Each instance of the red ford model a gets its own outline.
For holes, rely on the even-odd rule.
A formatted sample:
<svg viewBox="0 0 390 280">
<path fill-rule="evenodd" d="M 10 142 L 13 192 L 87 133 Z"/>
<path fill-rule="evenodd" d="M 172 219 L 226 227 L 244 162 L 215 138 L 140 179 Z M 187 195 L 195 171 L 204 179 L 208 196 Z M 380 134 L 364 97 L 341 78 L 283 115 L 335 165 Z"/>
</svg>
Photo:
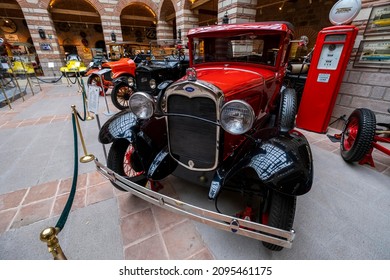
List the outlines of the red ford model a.
<svg viewBox="0 0 390 280">
<path fill-rule="evenodd" d="M 190 65 L 185 76 L 177 81 L 164 81 L 155 96 L 144 92 L 134 92 L 129 101 L 129 109 L 120 112 L 105 123 L 99 134 L 99 141 L 105 144 L 112 143 L 106 166 L 96 160 L 97 169 L 119 189 L 128 191 L 150 202 L 212 226 L 263 241 L 264 246 L 272 250 L 280 250 L 284 247 L 290 248 L 295 235 L 293 224 L 297 197 L 306 193 L 312 188 L 313 170 L 311 151 L 308 142 L 301 133 L 293 129 L 296 111 L 296 94 L 294 90 L 283 85 L 293 30 L 291 24 L 284 22 L 264 22 L 262 23 L 230 24 L 195 28 L 188 32 Z M 209 203 L 216 206 L 221 193 L 236 192 L 235 200 L 246 204 L 243 211 L 224 213 L 204 209 L 159 193 L 155 188 L 146 188 L 145 184 L 148 179 L 152 185 L 171 174 L 207 187 Z"/>
</svg>

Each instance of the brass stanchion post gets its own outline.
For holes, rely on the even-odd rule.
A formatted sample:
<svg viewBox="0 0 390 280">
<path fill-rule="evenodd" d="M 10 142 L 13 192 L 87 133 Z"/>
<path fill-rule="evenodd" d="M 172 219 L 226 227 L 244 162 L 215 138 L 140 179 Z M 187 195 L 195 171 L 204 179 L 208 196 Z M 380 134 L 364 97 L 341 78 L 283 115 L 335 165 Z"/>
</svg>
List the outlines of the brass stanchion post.
<svg viewBox="0 0 390 280">
<path fill-rule="evenodd" d="M 67 76 L 67 71 L 64 71 L 64 75 L 67 81 L 67 87 L 71 87 L 71 85 L 68 75 Z"/>
<path fill-rule="evenodd" d="M 43 230 L 40 235 L 40 240 L 47 243 L 48 249 L 48 250 L 53 256 L 54 260 L 68 260 L 63 252 L 58 240 L 57 235 L 58 234 L 60 230 L 58 228 L 50 227 Z"/>
<path fill-rule="evenodd" d="M 84 157 L 83 155 L 80 159 L 80 162 L 85 163 L 87 163 L 94 160 L 95 158 L 96 157 L 92 154 L 88 154 L 87 151 L 85 143 L 80 126 L 77 115 L 76 107 L 75 105 L 71 105 L 72 109 L 75 116 L 76 123 L 77 129 L 79 133 L 80 137 L 80 139 L 84 153 Z"/>
<path fill-rule="evenodd" d="M 10 100 L 9 100 L 3 87 L 2 85 L 1 88 L 6 101 L 10 109 L 12 109 L 12 107 L 10 103 Z"/>
</svg>

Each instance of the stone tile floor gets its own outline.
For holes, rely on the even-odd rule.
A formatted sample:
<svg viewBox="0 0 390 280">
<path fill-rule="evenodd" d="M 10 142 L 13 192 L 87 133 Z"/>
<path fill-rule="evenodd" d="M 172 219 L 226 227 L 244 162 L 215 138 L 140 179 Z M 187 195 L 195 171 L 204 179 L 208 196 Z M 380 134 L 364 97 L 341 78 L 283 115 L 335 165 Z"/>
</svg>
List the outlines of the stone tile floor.
<svg viewBox="0 0 390 280">
<path fill-rule="evenodd" d="M 77 190 L 72 207 L 72 211 L 116 197 L 120 215 L 120 226 L 122 234 L 123 252 L 126 259 L 213 259 L 212 255 L 203 242 L 193 223 L 189 220 L 181 216 L 159 208 L 132 195 L 118 190 L 112 186 L 110 182 L 95 171 L 78 175 Z M 46 219 L 60 215 L 68 198 L 73 178 L 69 177 L 29 187 L 0 195 L 0 235 L 4 232 L 22 227 Z M 17 128 L 59 122 L 66 122 L 71 124 L 71 114 L 49 115 L 20 119 L 19 115 L 27 108 L 45 98 L 51 98 L 43 92 L 39 94 L 25 96 L 25 101 L 18 100 L 12 103 L 13 110 L 6 107 L 0 109 L 0 130 Z M 175 196 L 173 188 L 166 182 L 162 191 Z M 71 96 L 75 93 L 66 93 L 55 96 Z"/>
<path fill-rule="evenodd" d="M 112 187 L 111 183 L 109 182 L 97 172 L 93 172 L 85 174 L 79 174 L 76 194 L 72 207 L 72 211 L 115 197 L 118 201 L 120 216 L 120 225 L 122 233 L 125 259 L 214 259 L 203 243 L 193 224 L 187 219 L 180 215 L 169 212 L 125 192 L 120 191 Z M 66 203 L 71 187 L 73 178 L 65 178 L 9 193 L 0 195 L 0 234 L 8 230 L 22 227 L 51 217 L 55 217 L 60 215 Z M 174 191 L 168 183 L 164 185 L 163 193 L 172 195 Z"/>
</svg>

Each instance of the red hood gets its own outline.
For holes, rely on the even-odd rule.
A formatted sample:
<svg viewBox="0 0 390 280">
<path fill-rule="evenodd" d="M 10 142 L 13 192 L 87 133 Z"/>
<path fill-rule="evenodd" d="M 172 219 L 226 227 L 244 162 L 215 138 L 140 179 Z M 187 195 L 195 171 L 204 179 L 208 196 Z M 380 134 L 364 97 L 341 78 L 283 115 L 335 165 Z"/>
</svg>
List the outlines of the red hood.
<svg viewBox="0 0 390 280">
<path fill-rule="evenodd" d="M 122 67 L 128 65 L 134 65 L 135 68 L 135 64 L 133 60 L 129 58 L 121 58 L 120 60 L 116 61 L 112 61 L 103 63 L 102 66 L 103 67 L 108 67 L 113 68 Z"/>
<path fill-rule="evenodd" d="M 197 66 L 193 67 L 196 69 L 198 79 L 208 82 L 216 86 L 222 90 L 225 96 L 227 96 L 232 93 L 236 93 L 250 88 L 263 86 L 265 81 L 272 80 L 275 76 L 275 72 L 263 68 L 247 66 L 239 65 L 241 66 L 237 67 L 233 64 L 225 65 L 219 65 L 207 65 Z"/>
</svg>

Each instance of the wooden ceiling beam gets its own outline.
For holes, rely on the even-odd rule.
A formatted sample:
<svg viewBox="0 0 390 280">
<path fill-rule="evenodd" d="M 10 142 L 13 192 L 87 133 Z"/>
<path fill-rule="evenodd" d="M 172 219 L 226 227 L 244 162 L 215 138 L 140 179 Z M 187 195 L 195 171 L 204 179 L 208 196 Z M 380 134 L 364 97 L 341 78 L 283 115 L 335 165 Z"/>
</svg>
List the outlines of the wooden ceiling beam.
<svg viewBox="0 0 390 280">
<path fill-rule="evenodd" d="M 75 10 L 65 9 L 52 8 L 50 11 L 53 15 L 53 13 L 62 14 L 74 15 L 81 16 L 99 17 L 101 16 L 96 12 L 91 12 Z"/>
<path fill-rule="evenodd" d="M 21 9 L 21 7 L 17 4 L 4 3 L 0 3 L 0 8 L 9 9 Z"/>
<path fill-rule="evenodd" d="M 129 15 L 122 15 L 121 17 L 122 19 L 131 20 L 148 21 L 156 21 L 156 19 L 152 17 L 139 16 Z"/>
<path fill-rule="evenodd" d="M 191 3 L 190 10 L 191 10 L 195 9 L 213 0 L 199 0 L 195 1 L 192 5 Z"/>
</svg>

